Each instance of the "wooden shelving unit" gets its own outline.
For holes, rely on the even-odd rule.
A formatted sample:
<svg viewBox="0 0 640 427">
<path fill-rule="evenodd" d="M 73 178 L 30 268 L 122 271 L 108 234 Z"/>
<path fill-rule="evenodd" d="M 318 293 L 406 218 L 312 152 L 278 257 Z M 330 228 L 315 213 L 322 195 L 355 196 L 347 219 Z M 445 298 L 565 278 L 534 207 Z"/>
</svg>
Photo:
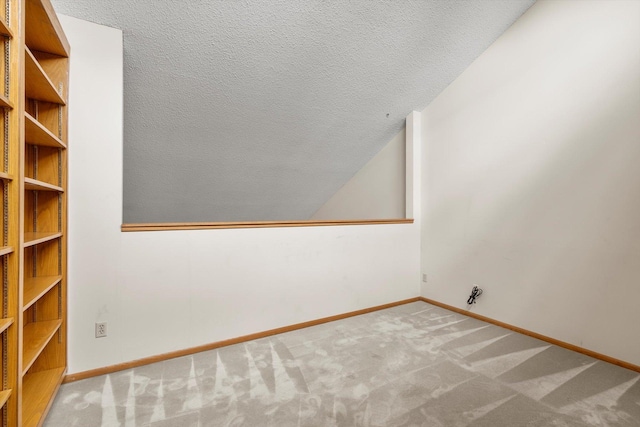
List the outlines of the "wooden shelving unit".
<svg viewBox="0 0 640 427">
<path fill-rule="evenodd" d="M 66 344 L 67 156 L 67 113 L 69 45 L 49 0 L 0 0 L 0 59 L 0 81 L 4 80 L 4 91 L 0 85 L 0 121 L 5 121 L 0 128 L 0 208 L 3 223 L 0 229 L 0 278 L 1 288 L 0 344 L 2 367 L 0 371 L 0 427 L 40 427 L 66 371 Z"/>
</svg>

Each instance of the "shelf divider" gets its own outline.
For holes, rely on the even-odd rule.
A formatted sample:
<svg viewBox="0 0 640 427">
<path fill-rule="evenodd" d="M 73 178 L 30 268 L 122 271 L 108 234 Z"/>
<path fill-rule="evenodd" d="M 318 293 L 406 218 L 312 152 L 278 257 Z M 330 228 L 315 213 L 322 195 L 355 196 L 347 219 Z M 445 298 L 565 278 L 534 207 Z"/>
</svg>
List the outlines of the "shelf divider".
<svg viewBox="0 0 640 427">
<path fill-rule="evenodd" d="M 12 253 L 14 250 L 14 248 L 9 246 L 3 246 L 5 247 L 0 247 L 0 256 L 3 256 Z"/>
</svg>

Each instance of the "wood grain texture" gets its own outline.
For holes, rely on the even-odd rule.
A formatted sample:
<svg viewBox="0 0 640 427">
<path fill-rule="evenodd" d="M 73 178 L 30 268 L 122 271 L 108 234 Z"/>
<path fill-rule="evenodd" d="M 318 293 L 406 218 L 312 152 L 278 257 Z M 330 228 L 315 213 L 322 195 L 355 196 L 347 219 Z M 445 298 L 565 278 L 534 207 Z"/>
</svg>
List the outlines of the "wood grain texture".
<svg viewBox="0 0 640 427">
<path fill-rule="evenodd" d="M 0 409 L 4 407 L 5 403 L 7 402 L 10 397 L 12 393 L 12 390 L 10 389 L 8 390 L 6 390 L 0 391 Z"/>
<path fill-rule="evenodd" d="M 25 9 L 26 14 L 25 31 L 25 41 L 27 46 L 31 49 L 63 56 L 69 56 L 70 49 L 68 41 L 62 29 L 61 25 L 49 0 L 26 0 Z"/>
<path fill-rule="evenodd" d="M 44 420 L 44 416 L 48 411 L 53 401 L 54 396 L 62 381 L 65 370 L 65 368 L 57 368 L 28 374 L 24 377 L 23 384 L 23 414 L 23 427 L 35 427 L 41 425 Z"/>
<path fill-rule="evenodd" d="M 22 408 L 18 412 L 18 425 L 40 426 L 60 384 L 66 367 L 66 295 L 67 165 L 67 122 L 68 112 L 65 102 L 68 95 L 69 65 L 69 46 L 49 0 L 21 0 L 24 23 L 20 50 L 23 54 L 25 72 L 20 87 L 24 101 L 20 114 L 22 120 L 21 147 L 20 181 L 23 204 L 21 208 L 21 258 L 21 285 L 22 337 L 18 342 L 23 345 L 22 386 L 18 391 Z"/>
<path fill-rule="evenodd" d="M 4 21 L 3 19 L 0 19 L 0 34 L 5 35 L 11 38 L 13 37 L 13 33 L 11 30 Z"/>
<path fill-rule="evenodd" d="M 513 331 L 534 338 L 538 339 L 563 348 L 583 354 L 590 357 L 622 367 L 633 371 L 640 372 L 640 366 L 627 362 L 584 348 L 531 331 L 506 323 L 462 309 L 432 300 L 420 296 L 420 300 L 433 305 L 461 314 Z"/>
<path fill-rule="evenodd" d="M 23 375 L 25 375 L 36 359 L 44 349 L 60 327 L 62 322 L 59 320 L 51 320 L 47 321 L 43 321 L 30 323 L 24 327 L 23 336 Z"/>
<path fill-rule="evenodd" d="M 28 308 L 62 280 L 62 275 L 56 276 L 30 277 L 24 279 L 24 296 L 23 311 Z"/>
<path fill-rule="evenodd" d="M 26 177 L 25 180 L 25 190 L 46 191 L 63 192 L 64 190 L 63 188 L 49 183 Z"/>
<path fill-rule="evenodd" d="M 412 219 L 375 219 L 373 220 L 336 220 L 314 221 L 264 221 L 242 222 L 204 222 L 182 223 L 151 223 L 129 224 L 122 224 L 121 231 L 126 232 L 149 231 L 193 230 L 212 229 L 253 228 L 290 227 L 338 226 L 361 225 L 404 224 L 411 224 L 415 221 Z"/>
<path fill-rule="evenodd" d="M 0 333 L 2 333 L 7 329 L 14 323 L 14 319 L 12 318 L 2 318 L 4 319 L 0 319 Z"/>
<path fill-rule="evenodd" d="M 62 236 L 62 232 L 24 232 L 24 247 L 27 247 L 43 243 L 52 240 L 56 239 Z"/>
<path fill-rule="evenodd" d="M 6 405 L 9 425 L 22 426 L 22 383 L 21 356 L 23 352 L 22 334 L 24 318 L 21 314 L 22 298 L 22 278 L 23 270 L 22 241 L 24 234 L 24 191 L 23 184 L 25 151 L 24 146 L 24 119 L 23 112 L 26 104 L 24 89 L 25 77 L 22 68 L 24 64 L 24 18 L 22 1 L 9 1 L 10 28 L 15 36 L 10 40 L 9 101 L 14 108 L 8 111 L 9 115 L 8 129 L 9 139 L 8 174 L 15 177 L 8 185 L 9 211 L 8 245 L 16 248 L 17 256 L 10 256 L 5 258 L 8 268 L 8 280 L 11 285 L 9 312 L 15 316 L 16 324 L 5 332 L 8 337 L 8 387 L 14 390 Z"/>
<path fill-rule="evenodd" d="M 69 72 L 69 58 L 48 53 L 32 50 L 31 52 L 44 72 L 53 84 L 56 89 L 63 99 L 67 99 L 67 88 Z"/>
<path fill-rule="evenodd" d="M 48 129 L 27 112 L 25 112 L 25 142 L 32 145 L 66 149 L 66 144 L 56 136 Z"/>
<path fill-rule="evenodd" d="M 0 95 L 0 107 L 12 109 L 13 107 L 13 106 L 10 100 L 3 95 Z"/>
<path fill-rule="evenodd" d="M 27 97 L 38 100 L 65 105 L 65 101 L 59 93 L 54 85 L 31 52 L 27 48 L 25 51 L 25 66 L 26 84 L 25 88 Z"/>
<path fill-rule="evenodd" d="M 4 247 L 0 247 L 0 256 L 3 256 L 12 253 L 14 250 L 14 248 L 10 246 L 6 246 Z"/>
<path fill-rule="evenodd" d="M 132 368 L 205 351 L 279 334 L 351 317 L 385 309 L 409 303 L 419 301 L 419 297 L 404 300 L 332 316 L 265 331 L 230 339 L 154 356 L 123 363 L 67 375 L 64 379 L 63 383 L 67 383 Z"/>
</svg>

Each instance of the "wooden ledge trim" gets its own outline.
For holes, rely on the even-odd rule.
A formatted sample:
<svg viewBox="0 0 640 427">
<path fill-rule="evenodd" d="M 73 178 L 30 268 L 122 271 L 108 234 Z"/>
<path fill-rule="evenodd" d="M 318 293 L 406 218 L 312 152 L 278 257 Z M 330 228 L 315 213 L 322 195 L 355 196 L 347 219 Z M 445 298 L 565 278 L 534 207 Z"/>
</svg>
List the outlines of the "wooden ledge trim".
<svg viewBox="0 0 640 427">
<path fill-rule="evenodd" d="M 189 355 L 218 348 L 263 338 L 274 335 L 292 331 L 347 318 L 389 308 L 414 302 L 421 301 L 420 297 L 413 298 L 377 306 L 323 318 L 265 331 L 234 338 L 185 349 L 148 357 L 132 361 L 81 372 L 67 375 L 64 377 L 63 384 L 68 383 L 137 367 L 166 360 Z"/>
<path fill-rule="evenodd" d="M 412 219 L 375 219 L 371 220 L 349 220 L 301 221 L 261 221 L 239 222 L 200 222 L 178 223 L 143 223 L 121 224 L 121 232 L 156 231 L 187 230 L 220 229 L 253 228 L 294 227 L 329 226 L 366 225 L 395 224 L 411 224 L 415 221 Z"/>
<path fill-rule="evenodd" d="M 607 362 L 633 371 L 640 372 L 640 366 L 611 357 L 600 353 L 559 340 L 534 332 L 487 317 L 462 309 L 423 297 L 418 297 L 421 301 L 467 316 L 525 335 L 538 339 L 563 348 L 583 354 L 587 356 Z"/>
</svg>

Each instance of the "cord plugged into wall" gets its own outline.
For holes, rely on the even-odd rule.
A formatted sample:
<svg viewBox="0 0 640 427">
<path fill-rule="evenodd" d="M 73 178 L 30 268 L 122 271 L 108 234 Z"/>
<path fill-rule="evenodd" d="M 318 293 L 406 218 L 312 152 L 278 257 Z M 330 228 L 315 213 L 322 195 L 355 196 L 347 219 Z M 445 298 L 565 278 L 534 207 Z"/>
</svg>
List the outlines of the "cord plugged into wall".
<svg viewBox="0 0 640 427">
<path fill-rule="evenodd" d="M 476 299 L 480 297 L 484 291 L 481 289 L 476 285 L 474 285 L 470 296 L 467 301 L 468 306 L 476 303 Z"/>
</svg>

